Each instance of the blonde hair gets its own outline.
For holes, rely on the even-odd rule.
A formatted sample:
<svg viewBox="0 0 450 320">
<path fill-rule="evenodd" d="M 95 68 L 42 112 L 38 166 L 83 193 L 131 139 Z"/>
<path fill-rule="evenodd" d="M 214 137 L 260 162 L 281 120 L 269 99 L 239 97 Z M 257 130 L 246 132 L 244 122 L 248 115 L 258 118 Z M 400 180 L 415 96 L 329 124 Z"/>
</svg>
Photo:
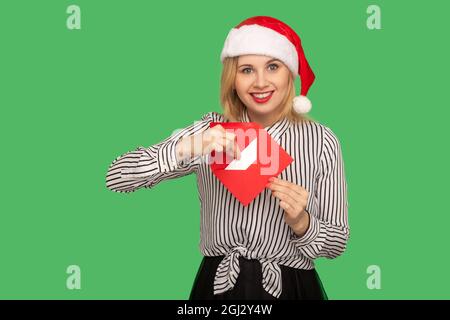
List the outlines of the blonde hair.
<svg viewBox="0 0 450 320">
<path fill-rule="evenodd" d="M 238 57 L 226 57 L 223 62 L 223 66 L 221 78 L 220 101 L 224 112 L 224 116 L 227 120 L 235 122 L 236 121 L 240 121 L 242 115 L 246 107 L 240 99 L 234 88 L 234 84 L 237 71 Z M 290 73 L 289 82 L 289 90 L 285 97 L 281 103 L 283 106 L 279 117 L 277 121 L 282 118 L 285 117 L 292 122 L 315 121 L 312 117 L 304 114 L 298 114 L 293 108 L 293 100 L 296 95 L 295 85 L 292 73 Z"/>
</svg>

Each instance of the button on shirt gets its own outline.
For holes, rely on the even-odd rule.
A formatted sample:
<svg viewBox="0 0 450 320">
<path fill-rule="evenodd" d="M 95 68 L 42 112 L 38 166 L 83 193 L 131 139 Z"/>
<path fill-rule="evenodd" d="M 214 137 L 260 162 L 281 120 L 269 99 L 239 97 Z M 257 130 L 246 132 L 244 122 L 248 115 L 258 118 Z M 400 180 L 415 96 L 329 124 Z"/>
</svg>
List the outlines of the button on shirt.
<svg viewBox="0 0 450 320">
<path fill-rule="evenodd" d="M 197 185 L 200 202 L 200 251 L 205 256 L 225 256 L 219 265 L 214 279 L 214 295 L 233 289 L 240 271 L 239 258 L 258 259 L 262 268 L 262 287 L 277 299 L 282 293 L 281 265 L 301 269 L 314 269 L 314 259 L 319 257 L 334 258 L 342 254 L 345 250 L 349 235 L 347 189 L 342 152 L 339 140 L 332 130 L 326 126 L 314 121 L 295 123 L 283 118 L 265 129 L 271 136 L 294 160 L 278 177 L 299 185 L 306 189 L 309 194 L 306 210 L 310 216 L 309 228 L 303 236 L 297 236 L 285 221 L 283 209 L 279 206 L 279 200 L 273 196 L 268 188 L 264 189 L 250 204 L 244 207 L 224 186 L 212 172 L 206 155 L 185 159 L 178 161 L 175 148 L 177 142 L 183 137 L 199 133 L 208 129 L 210 122 L 226 122 L 222 114 L 209 112 L 193 124 L 175 133 L 161 142 L 147 147 L 140 146 L 116 158 L 109 167 L 106 177 L 106 185 L 110 190 L 123 193 L 133 192 L 141 188 L 152 188 L 163 180 L 177 178 L 193 173 L 197 174 Z M 240 120 L 244 122 L 249 122 L 248 114 L 244 112 Z"/>
</svg>

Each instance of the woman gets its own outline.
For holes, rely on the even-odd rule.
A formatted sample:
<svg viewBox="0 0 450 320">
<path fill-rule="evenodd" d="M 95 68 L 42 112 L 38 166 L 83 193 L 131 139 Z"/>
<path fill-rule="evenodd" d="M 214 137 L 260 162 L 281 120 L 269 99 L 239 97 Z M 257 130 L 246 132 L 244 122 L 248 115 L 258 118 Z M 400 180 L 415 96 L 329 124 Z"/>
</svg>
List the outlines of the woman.
<svg viewBox="0 0 450 320">
<path fill-rule="evenodd" d="M 185 128 L 161 142 L 147 148 L 140 147 L 115 159 L 109 168 L 106 180 L 107 188 L 117 192 L 132 192 L 140 188 L 151 188 L 161 181 L 196 173 L 201 207 L 201 233 L 200 250 L 204 256 L 192 288 L 190 299 L 327 299 L 314 265 L 314 259 L 320 257 L 334 258 L 344 253 L 349 235 L 347 191 L 341 147 L 338 139 L 331 129 L 308 118 L 306 114 L 312 107 L 306 94 L 314 79 L 314 75 L 304 55 L 299 36 L 288 26 L 276 18 L 265 16 L 257 16 L 245 20 L 229 32 L 221 56 L 223 67 L 221 86 L 221 98 L 224 114 L 209 112 L 198 122 Z M 207 159 L 212 150 L 226 152 L 239 159 L 240 153 L 234 134 L 228 134 L 220 124 L 210 128 L 210 122 L 257 122 L 294 160 L 278 177 L 272 178 L 266 188 L 247 206 L 243 206 L 212 173 Z M 295 97 L 294 80 L 298 74 L 302 80 L 301 96 Z"/>
</svg>

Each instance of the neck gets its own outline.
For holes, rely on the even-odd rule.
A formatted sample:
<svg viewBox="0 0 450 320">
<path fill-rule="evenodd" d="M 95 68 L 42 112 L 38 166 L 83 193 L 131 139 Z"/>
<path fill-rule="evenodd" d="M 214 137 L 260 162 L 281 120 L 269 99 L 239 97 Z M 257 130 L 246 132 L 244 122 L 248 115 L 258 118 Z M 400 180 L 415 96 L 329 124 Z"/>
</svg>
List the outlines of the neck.
<svg viewBox="0 0 450 320">
<path fill-rule="evenodd" d="M 250 122 L 254 122 L 258 123 L 261 127 L 265 128 L 272 125 L 273 124 L 278 120 L 279 116 L 280 115 L 275 114 L 271 115 L 260 115 L 252 113 L 249 109 L 247 112 Z"/>
</svg>

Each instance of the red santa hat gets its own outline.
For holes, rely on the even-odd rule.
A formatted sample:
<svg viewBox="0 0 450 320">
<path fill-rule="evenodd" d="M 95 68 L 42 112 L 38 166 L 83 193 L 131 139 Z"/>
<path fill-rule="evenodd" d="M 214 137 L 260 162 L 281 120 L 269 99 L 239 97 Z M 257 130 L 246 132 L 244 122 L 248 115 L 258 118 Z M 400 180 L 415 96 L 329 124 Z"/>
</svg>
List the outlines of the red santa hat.
<svg viewBox="0 0 450 320">
<path fill-rule="evenodd" d="M 315 78 L 315 76 L 307 61 L 302 48 L 300 39 L 296 32 L 286 24 L 275 18 L 268 16 L 255 16 L 245 20 L 230 30 L 225 41 L 221 56 L 222 64 L 226 57 L 232 57 L 249 54 L 257 54 L 270 56 L 279 59 L 288 67 L 295 77 L 299 74 L 301 82 L 301 88 L 300 95 L 295 97 L 293 103 L 294 110 L 299 113 L 308 113 L 312 106 L 311 102 L 306 95 Z"/>
</svg>

